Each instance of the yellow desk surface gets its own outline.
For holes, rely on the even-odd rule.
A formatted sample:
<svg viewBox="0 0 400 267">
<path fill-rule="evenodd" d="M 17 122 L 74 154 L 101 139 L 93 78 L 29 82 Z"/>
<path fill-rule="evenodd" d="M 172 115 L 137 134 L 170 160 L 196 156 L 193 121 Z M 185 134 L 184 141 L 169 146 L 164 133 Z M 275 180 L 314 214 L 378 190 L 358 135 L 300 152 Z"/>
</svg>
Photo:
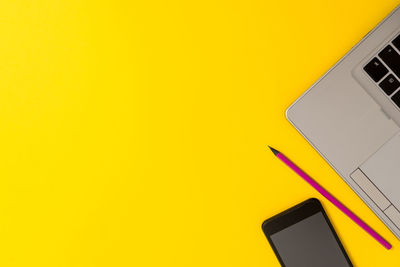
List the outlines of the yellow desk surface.
<svg viewBox="0 0 400 267">
<path fill-rule="evenodd" d="M 326 1 L 209 1 L 87 1 L 83 0 L 29 1 L 3 0 L 0 6 L 0 266 L 175 266 L 272 266 L 280 266 L 260 229 L 263 220 L 310 197 L 316 197 L 321 200 L 355 266 L 400 266 L 400 243 L 380 221 L 285 119 L 284 110 L 395 7 L 398 1 Z M 274 157 L 265 147 L 269 144 L 282 151 L 393 244 L 393 250 L 387 251 Z"/>
</svg>

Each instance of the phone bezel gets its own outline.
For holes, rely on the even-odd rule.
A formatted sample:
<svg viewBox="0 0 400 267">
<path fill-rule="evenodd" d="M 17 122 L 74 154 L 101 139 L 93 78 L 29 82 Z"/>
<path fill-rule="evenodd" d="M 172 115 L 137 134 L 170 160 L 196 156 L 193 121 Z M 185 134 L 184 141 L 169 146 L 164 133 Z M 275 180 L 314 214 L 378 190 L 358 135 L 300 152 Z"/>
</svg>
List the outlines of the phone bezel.
<svg viewBox="0 0 400 267">
<path fill-rule="evenodd" d="M 315 198 L 311 198 L 264 221 L 262 225 L 262 229 L 275 254 L 282 266 L 285 266 L 281 257 L 280 256 L 278 251 L 270 237 L 271 235 L 299 222 L 304 219 L 309 217 L 319 212 L 323 214 L 324 218 L 336 240 L 339 246 L 349 265 L 353 266 L 343 246 L 332 225 L 319 200 Z"/>
</svg>

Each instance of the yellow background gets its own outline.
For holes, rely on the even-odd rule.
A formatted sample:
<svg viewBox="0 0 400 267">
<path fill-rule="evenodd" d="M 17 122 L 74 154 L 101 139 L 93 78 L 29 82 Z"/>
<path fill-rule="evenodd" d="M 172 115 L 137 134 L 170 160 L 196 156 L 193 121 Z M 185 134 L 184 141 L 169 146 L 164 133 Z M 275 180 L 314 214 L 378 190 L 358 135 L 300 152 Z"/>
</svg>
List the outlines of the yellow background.
<svg viewBox="0 0 400 267">
<path fill-rule="evenodd" d="M 254 0 L 246 1 L 84 1 L 80 0 L 16 1 L 5 0 L 0 3 L 0 266 L 280 266 L 260 229 L 263 220 L 310 197 L 316 197 L 321 200 L 353 262 L 358 266 L 386 266 L 399 264 L 400 243 L 285 119 L 284 111 L 290 104 L 396 6 L 396 1 L 267 1 Z M 269 144 L 285 153 L 393 244 L 394 249 L 387 251 L 280 162 L 265 148 Z"/>
</svg>

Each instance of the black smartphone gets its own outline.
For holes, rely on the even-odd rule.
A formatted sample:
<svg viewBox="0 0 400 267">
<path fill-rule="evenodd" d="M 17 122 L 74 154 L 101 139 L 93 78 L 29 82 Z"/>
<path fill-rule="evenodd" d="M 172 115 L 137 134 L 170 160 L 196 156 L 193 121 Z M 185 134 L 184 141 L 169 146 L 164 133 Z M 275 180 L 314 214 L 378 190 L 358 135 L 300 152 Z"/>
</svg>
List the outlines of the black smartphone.
<svg viewBox="0 0 400 267">
<path fill-rule="evenodd" d="M 311 198 L 265 221 L 262 225 L 262 229 L 265 234 L 281 265 L 287 267 L 346 267 L 353 266 L 347 254 L 325 212 L 320 202 L 316 198 Z"/>
</svg>

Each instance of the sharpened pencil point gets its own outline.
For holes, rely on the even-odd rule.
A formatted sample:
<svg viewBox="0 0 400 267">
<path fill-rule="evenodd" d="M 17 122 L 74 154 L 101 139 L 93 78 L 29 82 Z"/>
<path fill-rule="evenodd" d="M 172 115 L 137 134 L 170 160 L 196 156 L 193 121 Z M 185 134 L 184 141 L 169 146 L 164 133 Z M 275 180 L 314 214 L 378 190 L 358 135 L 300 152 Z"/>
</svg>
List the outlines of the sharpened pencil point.
<svg viewBox="0 0 400 267">
<path fill-rule="evenodd" d="M 280 152 L 273 148 L 269 146 L 268 146 L 270 149 L 274 154 L 275 155 L 279 154 Z"/>
</svg>

